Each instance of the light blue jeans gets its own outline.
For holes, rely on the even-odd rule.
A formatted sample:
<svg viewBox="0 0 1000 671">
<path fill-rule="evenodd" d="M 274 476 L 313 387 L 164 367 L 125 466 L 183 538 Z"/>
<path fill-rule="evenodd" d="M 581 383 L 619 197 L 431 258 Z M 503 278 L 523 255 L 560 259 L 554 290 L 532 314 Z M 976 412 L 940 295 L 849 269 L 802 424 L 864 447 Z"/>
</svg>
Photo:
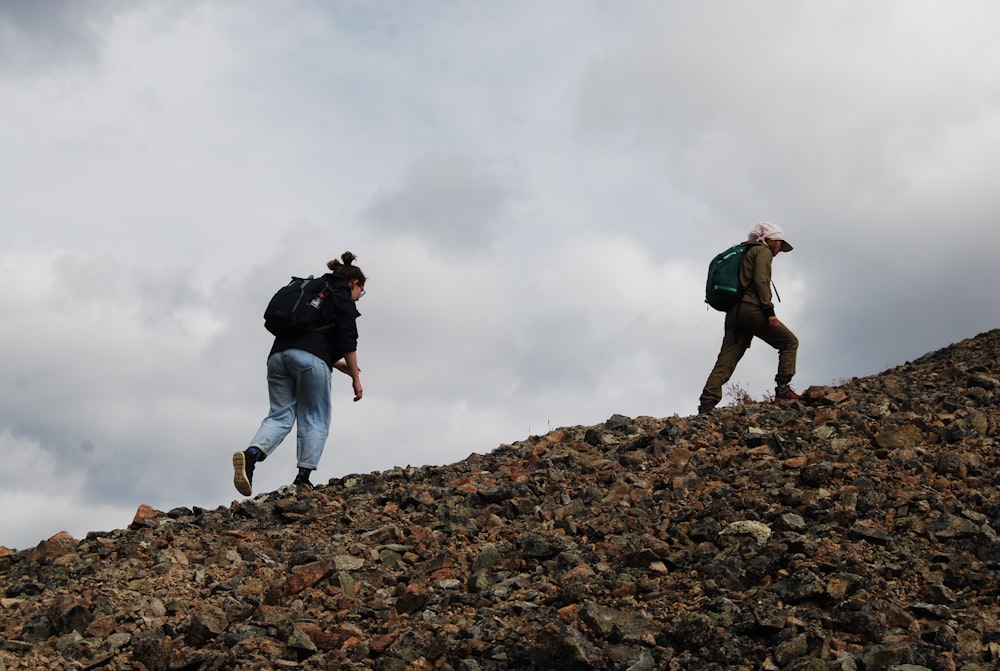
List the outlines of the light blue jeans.
<svg viewBox="0 0 1000 671">
<path fill-rule="evenodd" d="M 257 447 L 266 455 L 270 455 L 291 431 L 293 424 L 297 422 L 297 464 L 299 468 L 316 469 L 324 449 L 331 422 L 331 369 L 321 358 L 303 350 L 291 349 L 273 354 L 267 360 L 267 375 L 270 410 L 250 444 Z"/>
</svg>

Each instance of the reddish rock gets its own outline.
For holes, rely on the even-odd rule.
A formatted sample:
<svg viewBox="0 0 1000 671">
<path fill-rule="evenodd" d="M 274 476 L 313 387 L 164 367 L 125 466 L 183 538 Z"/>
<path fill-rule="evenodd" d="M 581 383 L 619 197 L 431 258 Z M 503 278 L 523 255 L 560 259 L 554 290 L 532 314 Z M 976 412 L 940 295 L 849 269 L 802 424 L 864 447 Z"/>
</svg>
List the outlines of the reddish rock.
<svg viewBox="0 0 1000 671">
<path fill-rule="evenodd" d="M 132 521 L 132 527 L 153 526 L 158 518 L 160 517 L 161 513 L 147 504 L 141 504 L 138 508 Z"/>
<path fill-rule="evenodd" d="M 27 551 L 27 557 L 29 561 L 38 562 L 45 560 L 52 561 L 75 552 L 79 541 L 75 540 L 67 531 L 61 531 L 48 539 L 40 543 L 34 548 Z"/>
<path fill-rule="evenodd" d="M 84 634 L 89 637 L 106 638 L 115 631 L 116 625 L 115 617 L 111 615 L 102 615 L 93 619 L 87 627 Z"/>
<path fill-rule="evenodd" d="M 288 576 L 285 581 L 285 593 L 292 595 L 297 594 L 307 588 L 311 587 L 328 576 L 334 569 L 335 565 L 332 560 L 324 560 L 309 563 L 309 564 L 294 567 L 292 575 Z"/>
<path fill-rule="evenodd" d="M 807 403 L 813 403 L 829 405 L 834 405 L 842 403 L 848 400 L 849 396 L 843 389 L 826 386 L 810 386 L 803 392 L 802 397 Z"/>
</svg>

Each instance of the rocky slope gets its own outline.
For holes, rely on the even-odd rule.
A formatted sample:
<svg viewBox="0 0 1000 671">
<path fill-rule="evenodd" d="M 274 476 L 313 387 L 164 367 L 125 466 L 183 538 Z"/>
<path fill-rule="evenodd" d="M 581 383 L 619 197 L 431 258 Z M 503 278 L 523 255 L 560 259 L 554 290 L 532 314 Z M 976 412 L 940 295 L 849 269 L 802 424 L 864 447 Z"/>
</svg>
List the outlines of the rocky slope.
<svg viewBox="0 0 1000 671">
<path fill-rule="evenodd" d="M 705 417 L 613 417 L 600 426 L 564 428 L 447 466 L 402 469 L 335 479 L 311 492 L 284 489 L 215 509 L 140 510 L 130 528 L 76 540 L 64 535 L 0 558 L 0 671 L 27 669 L 370 669 L 382 671 L 544 669 L 962 670 L 1000 669 L 998 429 L 1000 418 L 1000 329 L 954 345 L 883 373 L 830 388 L 811 388 L 801 402 L 724 407 Z"/>
</svg>

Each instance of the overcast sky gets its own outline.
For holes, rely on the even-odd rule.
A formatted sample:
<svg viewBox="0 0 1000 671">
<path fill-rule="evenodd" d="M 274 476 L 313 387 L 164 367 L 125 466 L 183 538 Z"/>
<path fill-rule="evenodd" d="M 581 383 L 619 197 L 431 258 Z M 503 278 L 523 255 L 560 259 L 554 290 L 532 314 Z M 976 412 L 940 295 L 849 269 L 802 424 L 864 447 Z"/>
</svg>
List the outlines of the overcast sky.
<svg viewBox="0 0 1000 671">
<path fill-rule="evenodd" d="M 138 505 L 216 507 L 240 498 L 232 486 L 231 453 L 246 446 L 267 410 L 265 359 L 271 341 L 260 316 L 271 293 L 291 275 L 322 274 L 327 261 L 350 249 L 369 278 L 359 323 L 364 400 L 353 404 L 349 378 L 335 375 L 332 433 L 314 481 L 400 466 L 445 465 L 561 426 L 598 424 L 612 415 L 690 415 L 719 348 L 723 317 L 702 303 L 707 261 L 765 219 L 783 226 L 796 251 L 776 258 L 777 314 L 801 339 L 796 389 L 872 374 L 1000 325 L 995 250 L 1000 248 L 1000 40 L 1000 4 L 983 1 L 857 0 L 584 1 L 196 0 L 0 0 L 0 343 L 5 359 L 0 371 L 0 545 L 22 549 L 65 529 L 75 536 L 128 526 Z M 758 340 L 732 379 L 758 399 L 773 390 L 776 355 Z M 257 471 L 255 491 L 273 490 L 295 477 L 294 436 Z"/>
</svg>

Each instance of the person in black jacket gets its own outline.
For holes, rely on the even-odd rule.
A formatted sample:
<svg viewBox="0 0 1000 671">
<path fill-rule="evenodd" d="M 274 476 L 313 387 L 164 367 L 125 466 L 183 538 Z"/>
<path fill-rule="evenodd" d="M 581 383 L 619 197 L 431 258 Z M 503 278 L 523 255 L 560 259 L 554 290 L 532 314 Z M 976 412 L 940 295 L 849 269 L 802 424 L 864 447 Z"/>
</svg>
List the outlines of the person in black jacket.
<svg viewBox="0 0 1000 671">
<path fill-rule="evenodd" d="M 329 301 L 324 307 L 324 323 L 332 326 L 292 337 L 276 337 L 267 360 L 267 376 L 270 410 L 247 449 L 233 454 L 234 485 L 241 494 L 248 496 L 252 494 L 252 478 L 256 464 L 266 459 L 291 431 L 293 424 L 297 425 L 297 459 L 298 473 L 292 484 L 311 489 L 310 474 L 316 468 L 323 452 L 331 421 L 331 374 L 334 368 L 351 377 L 355 402 L 361 400 L 363 393 L 356 351 L 358 336 L 356 320 L 360 315 L 355 304 L 365 292 L 366 277 L 360 268 L 354 265 L 355 256 L 347 251 L 339 259 L 331 260 L 327 265 L 330 272 L 324 275 L 332 289 Z"/>
</svg>

